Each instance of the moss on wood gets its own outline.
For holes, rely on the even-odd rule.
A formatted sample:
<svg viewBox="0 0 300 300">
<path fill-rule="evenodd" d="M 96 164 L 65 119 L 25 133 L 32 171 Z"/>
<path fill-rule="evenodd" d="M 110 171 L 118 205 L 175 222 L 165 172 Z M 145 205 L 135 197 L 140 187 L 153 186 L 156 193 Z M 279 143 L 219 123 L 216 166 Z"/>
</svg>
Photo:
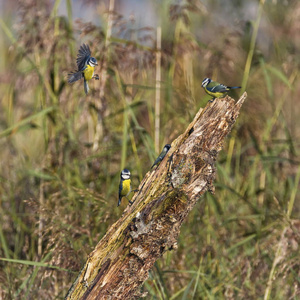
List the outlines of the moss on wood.
<svg viewBox="0 0 300 300">
<path fill-rule="evenodd" d="M 221 149 L 226 136 L 230 131 L 238 115 L 240 108 L 246 97 L 245 93 L 236 104 L 230 97 L 216 100 L 198 112 L 193 121 L 188 127 L 185 132 L 174 141 L 170 150 L 158 168 L 147 173 L 139 186 L 139 190 L 132 199 L 133 204 L 127 207 L 119 220 L 109 228 L 107 233 L 98 244 L 95 249 L 90 255 L 87 262 L 67 295 L 65 299 L 136 299 L 142 296 L 139 290 L 141 284 L 147 279 L 149 271 L 157 259 L 162 256 L 165 251 L 175 249 L 181 225 L 187 215 L 205 191 L 214 191 L 213 182 L 215 178 L 215 169 L 214 165 L 218 153 Z"/>
</svg>

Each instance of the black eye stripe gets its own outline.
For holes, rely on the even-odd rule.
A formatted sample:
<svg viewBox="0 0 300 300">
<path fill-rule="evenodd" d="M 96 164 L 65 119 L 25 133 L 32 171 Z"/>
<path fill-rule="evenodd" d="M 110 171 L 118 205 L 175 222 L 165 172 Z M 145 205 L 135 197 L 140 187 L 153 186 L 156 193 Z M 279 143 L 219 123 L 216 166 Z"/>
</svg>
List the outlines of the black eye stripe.
<svg viewBox="0 0 300 300">
<path fill-rule="evenodd" d="M 97 60 L 94 58 L 89 58 L 87 62 L 87 64 L 91 65 L 92 66 L 98 65 L 97 64 Z"/>
<path fill-rule="evenodd" d="M 208 78 L 205 78 L 202 82 L 202 86 L 206 86 L 212 81 Z"/>
</svg>

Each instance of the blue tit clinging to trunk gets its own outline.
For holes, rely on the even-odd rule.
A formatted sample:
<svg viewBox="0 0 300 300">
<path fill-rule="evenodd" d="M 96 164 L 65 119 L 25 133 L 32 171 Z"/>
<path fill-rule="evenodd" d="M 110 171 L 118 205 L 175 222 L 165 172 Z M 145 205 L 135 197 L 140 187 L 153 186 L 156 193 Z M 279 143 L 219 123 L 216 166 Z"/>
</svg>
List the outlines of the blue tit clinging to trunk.
<svg viewBox="0 0 300 300">
<path fill-rule="evenodd" d="M 76 62 L 77 64 L 77 71 L 71 72 L 68 76 L 68 81 L 69 83 L 73 83 L 83 78 L 84 80 L 84 90 L 86 94 L 87 94 L 89 90 L 88 81 L 92 79 L 93 78 L 97 80 L 99 80 L 99 76 L 96 74 L 94 74 L 94 70 L 97 65 L 97 60 L 93 57 L 91 57 L 91 52 L 89 46 L 86 44 L 82 44 L 84 45 L 81 45 L 78 53 Z"/>
<path fill-rule="evenodd" d="M 171 147 L 171 145 L 170 144 L 166 144 L 163 149 L 162 151 L 157 158 L 151 168 L 151 169 L 156 165 L 158 166 L 166 155 L 169 150 Z"/>
<path fill-rule="evenodd" d="M 202 82 L 202 86 L 207 94 L 211 95 L 213 98 L 213 99 L 222 97 L 226 95 L 231 89 L 233 89 L 242 88 L 238 86 L 233 87 L 229 87 L 214 81 L 209 78 L 205 78 Z"/>
<path fill-rule="evenodd" d="M 131 190 L 131 175 L 129 170 L 127 169 L 123 169 L 120 175 L 121 179 L 120 177 L 119 192 L 119 196 L 118 207 L 121 203 L 121 201 L 123 197 L 127 197 L 130 194 Z M 132 202 L 128 200 L 131 205 L 132 203 Z"/>
</svg>

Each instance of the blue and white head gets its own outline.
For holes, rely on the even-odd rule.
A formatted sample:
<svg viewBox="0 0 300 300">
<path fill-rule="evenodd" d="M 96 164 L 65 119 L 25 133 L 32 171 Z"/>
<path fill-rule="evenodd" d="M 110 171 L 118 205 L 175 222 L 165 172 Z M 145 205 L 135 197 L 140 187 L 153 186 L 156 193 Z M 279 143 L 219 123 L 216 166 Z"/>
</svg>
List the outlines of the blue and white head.
<svg viewBox="0 0 300 300">
<path fill-rule="evenodd" d="M 163 152 L 166 153 L 168 152 L 171 147 L 171 145 L 170 144 L 166 144 L 163 149 Z"/>
<path fill-rule="evenodd" d="M 211 79 L 209 78 L 205 78 L 202 82 L 202 87 L 206 87 L 211 81 Z"/>
<path fill-rule="evenodd" d="M 98 65 L 97 61 L 94 57 L 90 57 L 88 63 L 91 67 L 94 67 Z"/>
<path fill-rule="evenodd" d="M 121 173 L 121 175 L 120 175 L 122 180 L 126 180 L 130 179 L 130 177 L 131 175 L 129 170 L 127 169 L 123 169 Z"/>
</svg>

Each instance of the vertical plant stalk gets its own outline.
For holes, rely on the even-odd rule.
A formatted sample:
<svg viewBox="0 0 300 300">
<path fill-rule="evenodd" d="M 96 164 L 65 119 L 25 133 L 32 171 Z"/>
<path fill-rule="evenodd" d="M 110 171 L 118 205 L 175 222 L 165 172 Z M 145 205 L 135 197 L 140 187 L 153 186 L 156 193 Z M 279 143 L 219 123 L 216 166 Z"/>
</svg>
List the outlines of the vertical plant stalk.
<svg viewBox="0 0 300 300">
<path fill-rule="evenodd" d="M 188 50 L 183 54 L 182 61 L 182 67 L 184 74 L 186 89 L 187 95 L 186 99 L 191 107 L 192 107 L 196 106 L 194 88 L 194 83 L 193 62 L 193 55 L 192 50 Z M 181 26 L 181 30 L 180 35 L 184 35 L 183 36 L 183 39 L 184 38 L 191 35 L 191 32 L 190 27 L 188 24 L 184 24 L 181 20 L 182 25 Z M 182 37 L 180 36 L 179 35 L 179 40 L 181 44 L 182 42 Z M 189 19 L 189 11 L 186 12 L 186 13 Z"/>
<path fill-rule="evenodd" d="M 275 257 L 273 261 L 272 267 L 270 272 L 266 290 L 265 289 L 264 300 L 268 300 L 270 297 L 271 292 L 274 279 L 275 275 L 275 271 L 277 266 L 282 260 L 284 255 L 283 251 L 284 247 L 284 243 L 286 243 L 286 239 L 285 234 L 289 226 L 290 225 L 286 226 L 285 226 L 282 232 L 280 240 L 277 246 Z M 294 187 L 291 194 L 287 209 L 286 216 L 287 220 L 290 221 L 290 217 L 293 209 L 296 196 L 298 189 L 300 178 L 300 167 L 299 167 L 296 175 Z"/>
<path fill-rule="evenodd" d="M 243 78 L 242 83 L 241 94 L 245 91 L 248 80 L 251 67 L 252 60 L 255 48 L 256 41 L 259 27 L 265 1 L 266 0 L 260 0 L 257 17 L 254 24 L 253 28 L 253 32 L 251 38 L 249 50 L 245 66 Z"/>
<path fill-rule="evenodd" d="M 176 22 L 175 26 L 173 51 L 174 63 L 171 64 L 170 69 L 169 76 L 173 81 L 175 78 L 175 70 L 178 65 L 183 72 L 186 91 L 187 96 L 186 99 L 188 101 L 188 105 L 192 107 L 196 105 L 195 101 L 194 84 L 193 62 L 192 55 L 193 57 L 191 50 L 184 51 L 182 45 L 184 42 L 184 40 L 187 36 L 189 40 L 191 35 L 190 26 L 184 22 L 182 18 L 179 18 Z M 185 13 L 189 19 L 189 12 L 188 9 Z M 181 2 L 184 3 L 184 1 Z"/>
<path fill-rule="evenodd" d="M 54 76 L 53 81 L 54 81 L 53 88 L 55 95 L 58 92 L 60 83 L 59 74 L 59 63 L 57 54 L 54 52 L 55 57 L 54 58 L 54 64 L 53 68 L 54 72 Z M 54 24 L 54 38 L 56 41 L 59 37 L 60 32 L 59 27 L 60 18 L 58 16 L 58 7 L 60 3 L 60 0 L 56 0 L 55 3 L 53 10 Z"/>
<path fill-rule="evenodd" d="M 159 149 L 160 125 L 160 105 L 161 85 L 161 34 L 162 36 L 161 30 L 161 26 L 157 26 L 157 34 L 156 55 L 156 81 L 155 102 L 155 149 L 156 153 L 159 153 Z"/>
<path fill-rule="evenodd" d="M 272 136 L 271 132 L 278 119 L 283 107 L 288 99 L 289 99 L 288 94 L 291 90 L 286 89 L 283 94 L 277 105 L 274 113 L 270 120 L 268 121 L 267 126 L 262 135 L 262 151 L 263 153 L 268 152 L 267 147 L 267 146 L 269 142 L 272 138 Z M 261 191 L 264 190 L 266 182 L 266 171 L 263 169 L 260 176 L 260 186 L 259 186 Z M 258 202 L 260 206 L 261 207 L 262 207 L 264 200 L 264 194 L 262 191 L 258 196 Z M 289 78 L 289 82 L 292 86 L 296 78 L 297 74 L 297 72 L 293 72 Z M 260 159 L 260 155 L 257 155 L 255 161 L 254 165 L 255 164 L 257 165 Z"/>
<path fill-rule="evenodd" d="M 125 98 L 124 105 L 124 111 L 123 128 L 122 145 L 121 165 L 121 169 L 124 169 L 126 161 L 127 153 L 127 146 L 128 128 L 128 111 L 126 107 L 126 100 Z"/>
<path fill-rule="evenodd" d="M 132 130 L 129 131 L 129 132 L 132 148 L 133 153 L 135 158 L 137 170 L 138 172 L 139 181 L 141 181 L 143 177 L 142 172 L 142 167 L 140 159 L 139 159 L 137 146 L 136 144 L 134 135 Z"/>
<path fill-rule="evenodd" d="M 230 139 L 228 148 L 227 152 L 228 152 L 226 160 L 226 164 L 225 166 L 226 170 L 230 173 L 230 168 L 232 160 L 234 149 L 235 144 L 236 140 L 236 134 L 235 130 L 233 130 L 231 135 L 233 136 Z"/>
<path fill-rule="evenodd" d="M 285 240 L 285 234 L 287 230 L 287 227 L 285 227 L 282 232 L 280 240 L 277 246 L 277 248 L 274 260 L 272 266 L 272 268 L 270 272 L 266 290 L 265 291 L 264 300 L 268 300 L 270 297 L 270 295 L 275 274 L 274 275 L 277 264 L 282 260 L 284 254 L 282 253 L 283 251 L 282 249 L 284 248 L 283 244 Z"/>
<path fill-rule="evenodd" d="M 26 50 L 22 47 L 18 45 L 16 38 L 15 38 L 13 33 L 3 20 L 0 17 L 0 26 L 10 41 L 16 46 L 16 50 L 24 57 L 33 68 L 36 72 L 39 78 L 39 79 L 44 86 L 50 97 L 54 105 L 58 103 L 58 99 L 54 92 L 53 92 L 49 82 L 48 80 L 45 80 L 45 77 L 41 70 L 40 66 L 31 59 L 28 54 Z"/>
<path fill-rule="evenodd" d="M 265 130 L 263 134 L 263 142 L 264 142 L 262 151 L 265 152 L 266 150 L 266 145 L 272 136 L 271 132 L 274 126 L 278 120 L 279 116 L 282 111 L 282 109 L 287 101 L 288 101 L 289 97 L 290 90 L 286 89 L 285 88 L 284 92 L 277 105 L 274 113 L 271 119 L 269 120 L 268 125 Z M 297 77 L 298 71 L 295 70 L 290 76 L 289 78 L 289 82 L 292 86 L 294 84 Z"/>
<path fill-rule="evenodd" d="M 110 0 L 109 3 L 109 7 L 107 25 L 105 44 L 106 55 L 103 61 L 102 69 L 100 71 L 100 90 L 99 97 L 100 101 L 103 101 L 105 93 L 105 89 L 107 78 L 107 67 L 110 55 L 110 48 L 109 50 L 111 35 L 112 35 L 113 17 L 113 13 L 115 4 L 115 0 Z M 98 116 L 96 125 L 94 138 L 93 145 L 93 151 L 97 151 L 99 146 L 99 142 L 102 135 L 102 124 L 101 117 L 100 113 L 101 107 L 100 103 L 96 102 L 95 107 L 97 108 L 97 112 Z"/>
<path fill-rule="evenodd" d="M 258 199 L 257 199 L 259 207 L 263 207 L 265 192 L 263 192 L 265 188 L 266 184 L 266 171 L 263 169 L 261 172 L 260 176 L 259 185 L 260 192 L 258 196 Z"/>
<path fill-rule="evenodd" d="M 70 32 L 74 31 L 73 30 L 73 24 L 72 19 L 73 21 L 72 5 L 72 1 L 70 0 L 66 0 L 67 12 L 68 19 L 69 23 L 68 24 Z"/>
<path fill-rule="evenodd" d="M 72 0 L 66 0 L 67 14 L 68 19 L 68 23 L 69 31 L 72 32 L 73 32 L 73 19 L 72 4 Z M 73 57 L 75 54 L 75 42 L 74 40 L 70 40 L 69 43 L 70 52 L 72 55 Z M 74 103 L 73 105 L 75 106 Z"/>
<path fill-rule="evenodd" d="M 128 122 L 129 118 L 128 113 L 129 109 L 128 104 L 128 100 L 127 102 L 126 96 L 123 92 L 121 80 L 120 75 L 118 71 L 116 71 L 116 81 L 120 92 L 120 96 L 122 100 L 124 112 L 123 115 L 123 128 L 122 143 L 121 162 L 121 170 L 124 169 L 126 161 L 127 153 L 127 146 L 128 128 Z"/>
<path fill-rule="evenodd" d="M 41 257 L 42 257 L 42 246 L 43 238 L 42 240 L 43 232 L 43 227 L 44 219 L 42 213 L 42 209 L 40 209 L 39 216 L 38 233 L 38 256 Z M 40 208 L 43 208 L 44 206 L 44 186 L 43 179 L 42 181 L 41 179 L 39 195 L 40 194 L 39 198 L 39 202 Z"/>
</svg>

